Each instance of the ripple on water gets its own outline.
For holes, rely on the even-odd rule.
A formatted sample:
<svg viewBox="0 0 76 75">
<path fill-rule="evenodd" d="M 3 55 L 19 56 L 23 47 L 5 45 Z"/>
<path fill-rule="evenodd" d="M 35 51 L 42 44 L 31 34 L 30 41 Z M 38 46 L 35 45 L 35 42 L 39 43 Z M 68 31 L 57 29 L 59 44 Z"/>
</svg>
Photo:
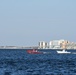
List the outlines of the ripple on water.
<svg viewBox="0 0 76 75">
<path fill-rule="evenodd" d="M 28 54 L 24 51 L 20 51 L 22 50 L 18 51 L 19 50 L 14 51 L 7 51 L 9 50 L 5 51 L 5 53 L 1 51 L 0 54 L 0 75 L 75 75 L 76 73 L 76 55 L 72 55 L 68 54 L 70 55 L 64 54 L 61 55 L 57 54 L 40 54 L 32 55 Z"/>
</svg>

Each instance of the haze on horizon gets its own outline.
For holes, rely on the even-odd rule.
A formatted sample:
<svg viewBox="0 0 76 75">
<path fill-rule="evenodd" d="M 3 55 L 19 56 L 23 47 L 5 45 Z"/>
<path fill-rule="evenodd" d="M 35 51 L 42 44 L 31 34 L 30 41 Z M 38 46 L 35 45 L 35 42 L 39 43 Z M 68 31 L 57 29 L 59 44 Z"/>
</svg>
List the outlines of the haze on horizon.
<svg viewBox="0 0 76 75">
<path fill-rule="evenodd" d="M 27 46 L 38 45 L 39 40 L 40 41 L 44 41 L 49 42 L 51 40 L 63 39 L 71 41 L 76 42 L 76 0 L 0 0 L 0 46 L 12 45 L 17 46 Z"/>
</svg>

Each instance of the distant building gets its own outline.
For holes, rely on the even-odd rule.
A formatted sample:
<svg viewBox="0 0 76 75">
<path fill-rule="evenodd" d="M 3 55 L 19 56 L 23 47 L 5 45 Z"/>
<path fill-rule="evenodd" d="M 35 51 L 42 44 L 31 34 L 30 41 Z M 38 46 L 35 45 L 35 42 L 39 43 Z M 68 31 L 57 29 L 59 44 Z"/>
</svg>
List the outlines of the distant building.
<svg viewBox="0 0 76 75">
<path fill-rule="evenodd" d="M 62 49 L 63 44 L 65 40 L 52 40 L 54 41 L 50 41 L 49 44 L 49 48 L 52 49 Z"/>
<path fill-rule="evenodd" d="M 44 41 L 40 41 L 38 45 L 38 48 L 41 49 L 76 49 L 76 43 L 72 42 L 71 42 L 67 40 L 61 39 L 63 40 L 53 40 L 48 43 Z"/>
<path fill-rule="evenodd" d="M 59 40 L 52 40 L 54 41 L 50 41 L 49 44 L 49 48 L 52 49 L 56 49 L 60 48 Z"/>
<path fill-rule="evenodd" d="M 69 42 L 67 45 L 67 49 L 76 49 L 76 43 L 72 42 Z"/>
<path fill-rule="evenodd" d="M 39 43 L 39 47 L 37 48 L 41 49 L 45 49 L 48 48 L 48 43 L 44 41 L 40 41 Z"/>
<path fill-rule="evenodd" d="M 65 40 L 61 43 L 61 48 L 63 49 L 67 49 L 67 44 L 68 46 L 69 41 Z"/>
</svg>

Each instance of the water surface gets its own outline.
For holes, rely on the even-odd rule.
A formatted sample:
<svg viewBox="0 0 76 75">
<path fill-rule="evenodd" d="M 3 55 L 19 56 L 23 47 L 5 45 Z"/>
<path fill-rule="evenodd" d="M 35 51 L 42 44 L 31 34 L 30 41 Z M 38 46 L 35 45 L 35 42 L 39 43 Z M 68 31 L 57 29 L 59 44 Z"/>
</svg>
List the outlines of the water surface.
<svg viewBox="0 0 76 75">
<path fill-rule="evenodd" d="M 13 49 L 9 50 L 11 49 L 3 49 L 1 50 L 0 51 L 0 75 L 76 75 L 76 54 L 57 54 L 56 52 L 45 54 L 27 54 L 26 50 L 20 49 L 22 50 Z M 49 50 L 45 51 L 48 52 L 49 52 Z"/>
</svg>

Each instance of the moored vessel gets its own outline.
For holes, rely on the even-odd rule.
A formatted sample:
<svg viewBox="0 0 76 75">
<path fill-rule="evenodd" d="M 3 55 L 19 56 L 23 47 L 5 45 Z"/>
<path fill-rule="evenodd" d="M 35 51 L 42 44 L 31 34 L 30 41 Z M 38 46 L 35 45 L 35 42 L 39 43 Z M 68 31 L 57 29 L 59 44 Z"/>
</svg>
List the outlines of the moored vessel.
<svg viewBox="0 0 76 75">
<path fill-rule="evenodd" d="M 72 53 L 64 50 L 66 49 L 61 50 L 63 51 L 57 51 L 57 53 L 62 54 L 68 54 Z"/>
<path fill-rule="evenodd" d="M 32 54 L 41 54 L 43 53 L 35 49 L 31 50 L 27 50 L 27 53 Z"/>
</svg>

